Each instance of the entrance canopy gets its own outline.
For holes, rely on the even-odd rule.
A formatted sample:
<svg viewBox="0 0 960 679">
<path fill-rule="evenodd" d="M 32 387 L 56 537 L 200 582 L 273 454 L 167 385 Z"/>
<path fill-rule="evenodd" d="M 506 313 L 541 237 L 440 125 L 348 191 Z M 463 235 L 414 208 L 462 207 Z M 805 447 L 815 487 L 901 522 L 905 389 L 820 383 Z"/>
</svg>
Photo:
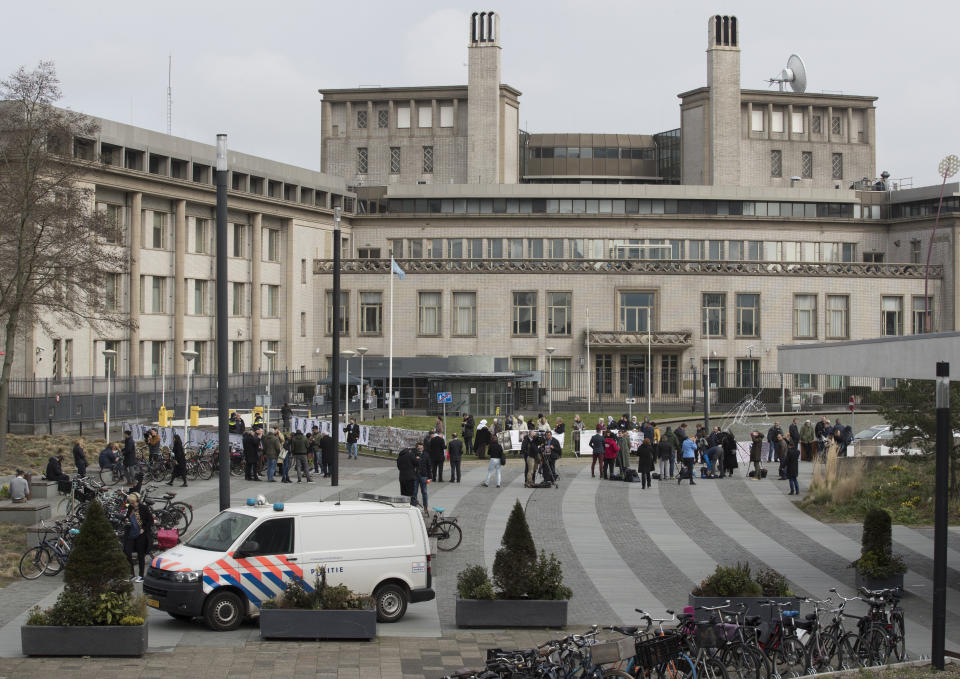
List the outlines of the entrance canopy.
<svg viewBox="0 0 960 679">
<path fill-rule="evenodd" d="M 947 362 L 955 366 L 953 371 L 954 379 L 960 374 L 960 332 L 941 333 L 891 337 L 841 342 L 778 346 L 778 373 L 789 373 L 912 379 L 935 379 L 936 362 Z"/>
</svg>

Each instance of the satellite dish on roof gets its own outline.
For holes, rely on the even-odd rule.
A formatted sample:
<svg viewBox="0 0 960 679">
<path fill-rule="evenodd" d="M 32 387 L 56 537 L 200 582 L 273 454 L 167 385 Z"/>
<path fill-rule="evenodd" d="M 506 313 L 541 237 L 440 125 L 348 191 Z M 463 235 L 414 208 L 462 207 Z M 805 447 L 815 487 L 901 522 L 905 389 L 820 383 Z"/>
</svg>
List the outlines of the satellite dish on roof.
<svg viewBox="0 0 960 679">
<path fill-rule="evenodd" d="M 786 66 L 779 75 L 769 79 L 768 81 L 770 85 L 777 83 L 781 92 L 784 92 L 784 84 L 788 83 L 793 91 L 797 93 L 805 93 L 807 81 L 805 67 L 801 57 L 793 53 L 789 58 Z"/>
</svg>

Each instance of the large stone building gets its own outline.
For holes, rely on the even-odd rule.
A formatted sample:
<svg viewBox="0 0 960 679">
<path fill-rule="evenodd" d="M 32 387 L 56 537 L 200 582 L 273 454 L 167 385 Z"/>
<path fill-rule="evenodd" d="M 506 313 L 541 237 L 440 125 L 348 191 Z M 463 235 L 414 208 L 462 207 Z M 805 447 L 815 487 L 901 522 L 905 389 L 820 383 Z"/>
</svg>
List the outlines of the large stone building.
<svg viewBox="0 0 960 679">
<path fill-rule="evenodd" d="M 366 347 L 366 373 L 381 396 L 386 386 L 390 317 L 390 255 L 408 274 L 393 285 L 393 337 L 401 405 L 425 407 L 432 373 L 470 371 L 483 395 L 482 375 L 499 375 L 514 391 L 473 406 L 512 405 L 548 385 L 558 400 L 635 396 L 668 399 L 690 394 L 705 368 L 715 385 L 756 389 L 776 367 L 777 345 L 924 332 L 925 287 L 932 302 L 933 330 L 957 330 L 960 188 L 948 184 L 944 217 L 934 243 L 928 284 L 924 262 L 932 234 L 938 187 L 895 191 L 876 184 L 874 97 L 741 90 L 739 65 L 742 31 L 733 16 L 708 19 L 707 86 L 681 93 L 678 130 L 616 135 L 529 133 L 518 128 L 520 92 L 500 82 L 500 17 L 482 12 L 470 17 L 467 85 L 323 90 L 321 174 L 242 154 L 230 153 L 231 371 L 263 370 L 262 351 L 277 351 L 273 369 L 327 369 L 332 359 L 332 207 L 344 207 L 343 348 Z M 136 331 L 95 337 L 88 331 L 34 329 L 18 376 L 103 375 L 102 348 L 120 350 L 119 372 L 132 375 L 182 371 L 181 349 L 200 351 L 199 373 L 213 371 L 213 147 L 101 120 L 102 135 L 79 146 L 91 153 L 87 171 L 100 208 L 115 215 L 131 267 L 105 295 L 139 322 Z M 816 395 L 847 388 L 846 377 L 788 376 L 785 387 Z M 32 358 L 41 347 L 57 358 L 38 365 Z"/>
</svg>

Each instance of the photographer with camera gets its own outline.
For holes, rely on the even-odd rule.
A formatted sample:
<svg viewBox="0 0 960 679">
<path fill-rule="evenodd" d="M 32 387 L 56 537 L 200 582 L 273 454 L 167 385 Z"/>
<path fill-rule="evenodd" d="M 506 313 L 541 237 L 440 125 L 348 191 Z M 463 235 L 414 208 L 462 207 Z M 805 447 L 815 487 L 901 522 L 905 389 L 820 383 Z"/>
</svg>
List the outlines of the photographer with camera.
<svg viewBox="0 0 960 679">
<path fill-rule="evenodd" d="M 751 434 L 750 462 L 754 465 L 755 474 L 754 478 L 758 481 L 762 479 L 762 469 L 761 465 L 762 459 L 762 448 L 764 435 L 757 431 L 752 431 Z"/>
</svg>

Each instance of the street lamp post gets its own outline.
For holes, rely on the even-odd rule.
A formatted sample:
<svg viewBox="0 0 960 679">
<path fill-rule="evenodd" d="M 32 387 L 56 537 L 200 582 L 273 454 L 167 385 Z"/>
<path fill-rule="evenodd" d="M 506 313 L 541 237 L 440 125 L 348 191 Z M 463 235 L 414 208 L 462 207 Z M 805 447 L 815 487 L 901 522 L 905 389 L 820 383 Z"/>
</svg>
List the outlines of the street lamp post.
<svg viewBox="0 0 960 679">
<path fill-rule="evenodd" d="M 360 357 L 360 395 L 359 414 L 358 421 L 362 421 L 363 417 L 363 413 L 365 393 L 364 372 L 364 356 L 368 351 L 368 347 L 359 347 L 355 350 Z"/>
<path fill-rule="evenodd" d="M 941 671 L 944 667 L 947 587 L 948 537 L 948 486 L 950 449 L 953 442 L 950 420 L 950 393 L 949 362 L 936 362 L 936 373 L 935 401 L 936 408 L 935 515 L 932 628 L 932 665 Z"/>
<path fill-rule="evenodd" d="M 947 179 L 954 176 L 960 169 L 960 158 L 952 154 L 942 159 L 938 166 L 938 172 L 943 178 L 941 186 L 937 213 L 933 229 L 931 233 L 926 260 L 924 284 L 924 299 L 925 313 L 924 328 L 927 333 L 931 332 L 931 318 L 928 291 L 929 270 L 933 244 L 940 218 L 945 184 Z M 942 656 L 941 658 L 941 670 L 942 668 Z"/>
<path fill-rule="evenodd" d="M 355 351 L 348 349 L 341 351 L 341 353 L 345 358 L 345 382 L 346 386 L 345 393 L 345 415 L 344 422 L 345 424 L 349 422 L 349 404 L 350 396 L 349 373 L 349 361 L 351 357 L 355 355 Z"/>
<path fill-rule="evenodd" d="M 193 372 L 194 360 L 199 356 L 198 352 L 185 350 L 180 352 L 187 365 L 186 388 L 185 414 L 184 427 L 184 446 L 189 445 L 188 433 L 190 417 L 190 396 L 191 376 Z"/>
<path fill-rule="evenodd" d="M 341 221 L 342 209 L 339 205 L 334 210 L 333 257 L 334 261 L 333 282 L 333 299 L 332 304 L 333 322 L 331 344 L 331 354 L 330 377 L 332 398 L 331 403 L 331 434 L 334 440 L 334 449 L 338 451 L 340 430 L 339 417 L 337 405 L 340 382 L 339 363 L 341 322 L 340 295 L 341 288 L 340 281 L 341 253 Z M 331 480 L 331 486 L 339 486 L 339 454 L 335 454 L 332 461 Z"/>
<path fill-rule="evenodd" d="M 217 402 L 219 473 L 218 485 L 219 507 L 221 511 L 230 507 L 230 466 L 231 459 L 228 418 L 228 410 L 230 398 L 228 351 L 228 292 L 227 199 L 228 159 L 227 134 L 218 134 L 216 152 L 216 250 L 215 254 L 216 280 L 216 312 L 215 316 L 217 368 Z"/>
<path fill-rule="evenodd" d="M 111 413 L 111 400 L 112 364 L 115 360 L 117 355 L 117 351 L 112 349 L 106 349 L 101 352 L 105 358 L 105 368 L 107 380 L 106 422 L 105 425 L 106 427 L 105 436 L 108 443 L 110 442 Z"/>
<path fill-rule="evenodd" d="M 264 403 L 264 429 L 269 431 L 269 411 L 272 399 L 271 392 L 271 377 L 274 357 L 278 354 L 273 350 L 266 350 L 262 353 L 267 359 L 267 363 L 268 371 L 266 389 Z"/>
<path fill-rule="evenodd" d="M 548 386 L 548 412 L 551 416 L 552 414 L 552 355 L 555 351 L 555 347 L 550 346 L 545 349 L 548 355 L 548 375 L 549 379 Z"/>
</svg>

